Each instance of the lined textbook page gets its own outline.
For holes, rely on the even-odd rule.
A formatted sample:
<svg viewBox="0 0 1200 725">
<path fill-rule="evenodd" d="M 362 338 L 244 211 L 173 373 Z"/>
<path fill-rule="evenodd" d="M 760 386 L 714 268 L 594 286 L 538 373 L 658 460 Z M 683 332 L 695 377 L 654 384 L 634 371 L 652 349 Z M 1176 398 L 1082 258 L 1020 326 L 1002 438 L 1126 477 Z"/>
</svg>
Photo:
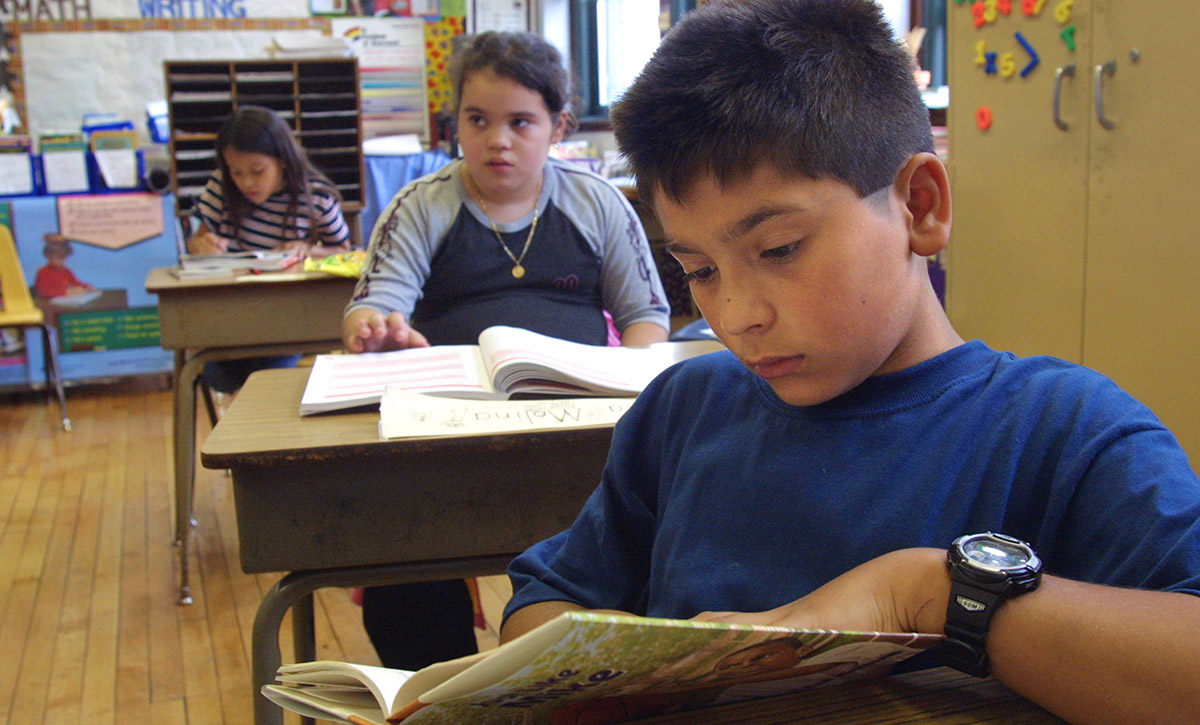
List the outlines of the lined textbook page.
<svg viewBox="0 0 1200 725">
<path fill-rule="evenodd" d="M 302 415 L 378 404 L 386 386 L 429 395 L 480 400 L 504 400 L 516 394 L 613 397 L 635 397 L 655 376 L 675 362 L 723 348 L 715 341 L 666 342 L 638 348 L 595 346 L 565 341 L 518 328 L 497 326 L 482 331 L 477 346 L 438 346 L 377 353 L 320 355 L 316 359 L 299 409 Z"/>
</svg>

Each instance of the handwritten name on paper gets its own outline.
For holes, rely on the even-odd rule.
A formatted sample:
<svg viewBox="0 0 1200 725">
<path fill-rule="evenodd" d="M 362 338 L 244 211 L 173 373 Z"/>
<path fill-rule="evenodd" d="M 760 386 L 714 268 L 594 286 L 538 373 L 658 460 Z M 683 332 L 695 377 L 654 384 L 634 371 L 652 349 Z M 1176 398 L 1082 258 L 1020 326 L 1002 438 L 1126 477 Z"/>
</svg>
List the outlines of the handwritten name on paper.
<svg viewBox="0 0 1200 725">
<path fill-rule="evenodd" d="M 612 426 L 635 401 L 631 398 L 560 398 L 544 400 L 472 401 L 423 395 L 388 386 L 381 400 L 380 411 L 380 434 L 383 439 L 415 437 L 462 436 L 608 426 Z"/>
</svg>

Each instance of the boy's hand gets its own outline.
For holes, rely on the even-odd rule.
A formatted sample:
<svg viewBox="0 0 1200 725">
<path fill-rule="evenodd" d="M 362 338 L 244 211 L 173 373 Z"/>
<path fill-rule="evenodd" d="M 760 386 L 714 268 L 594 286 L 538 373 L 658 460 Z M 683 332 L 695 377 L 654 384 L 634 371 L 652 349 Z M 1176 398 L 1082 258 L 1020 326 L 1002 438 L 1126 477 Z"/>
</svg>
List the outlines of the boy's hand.
<svg viewBox="0 0 1200 725">
<path fill-rule="evenodd" d="M 404 316 L 395 311 L 385 317 L 381 312 L 365 308 L 354 311 L 343 320 L 343 344 L 346 351 L 353 353 L 386 351 L 418 347 L 428 347 L 429 343 L 423 335 L 408 324 Z"/>
<path fill-rule="evenodd" d="M 203 227 L 187 241 L 187 249 L 190 254 L 222 254 L 228 251 L 230 240 L 216 234 L 207 227 Z"/>
<path fill-rule="evenodd" d="M 692 618 L 698 621 L 717 621 L 798 628 L 862 631 L 944 633 L 945 615 L 950 593 L 950 581 L 944 549 L 914 548 L 888 553 L 854 568 L 802 598 L 774 609 L 761 612 L 704 612 Z"/>
</svg>

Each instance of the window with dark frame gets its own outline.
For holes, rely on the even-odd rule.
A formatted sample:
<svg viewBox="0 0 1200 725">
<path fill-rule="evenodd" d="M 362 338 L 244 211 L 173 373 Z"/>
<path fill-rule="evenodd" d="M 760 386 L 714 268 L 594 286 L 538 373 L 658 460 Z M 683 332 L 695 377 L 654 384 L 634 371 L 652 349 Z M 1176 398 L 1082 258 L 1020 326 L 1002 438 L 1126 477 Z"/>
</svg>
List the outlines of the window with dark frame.
<svg viewBox="0 0 1200 725">
<path fill-rule="evenodd" d="M 579 85 L 580 105 L 578 112 L 582 128 L 606 128 L 609 106 L 628 85 L 656 48 L 658 42 L 669 27 L 697 4 L 695 0 L 570 0 L 570 26 L 571 62 Z"/>
<path fill-rule="evenodd" d="M 688 11 L 705 0 L 569 0 L 571 63 L 578 85 L 580 104 L 577 112 L 582 130 L 603 130 L 608 128 L 608 109 L 657 47 L 657 40 Z M 931 72 L 930 87 L 946 85 L 946 0 L 909 0 L 909 25 L 926 27 L 926 34 L 918 57 L 921 68 Z M 620 29 L 610 32 L 615 20 L 620 21 Z"/>
</svg>

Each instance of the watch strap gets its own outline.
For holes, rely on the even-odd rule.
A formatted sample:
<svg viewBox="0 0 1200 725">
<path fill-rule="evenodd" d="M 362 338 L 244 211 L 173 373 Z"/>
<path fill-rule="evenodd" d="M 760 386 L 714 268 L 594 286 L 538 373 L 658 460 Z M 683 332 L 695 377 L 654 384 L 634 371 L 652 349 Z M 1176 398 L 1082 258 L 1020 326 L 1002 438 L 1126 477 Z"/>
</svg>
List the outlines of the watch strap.
<svg viewBox="0 0 1200 725">
<path fill-rule="evenodd" d="M 987 677 L 989 670 L 985 642 L 990 621 L 998 604 L 1005 598 L 1002 593 L 985 590 L 960 581 L 952 581 L 950 600 L 948 604 L 945 627 L 945 639 L 939 648 L 941 656 L 945 664 L 978 677 Z"/>
</svg>

